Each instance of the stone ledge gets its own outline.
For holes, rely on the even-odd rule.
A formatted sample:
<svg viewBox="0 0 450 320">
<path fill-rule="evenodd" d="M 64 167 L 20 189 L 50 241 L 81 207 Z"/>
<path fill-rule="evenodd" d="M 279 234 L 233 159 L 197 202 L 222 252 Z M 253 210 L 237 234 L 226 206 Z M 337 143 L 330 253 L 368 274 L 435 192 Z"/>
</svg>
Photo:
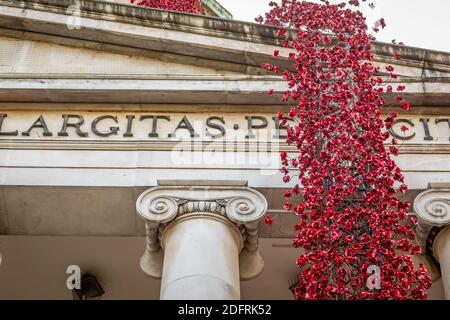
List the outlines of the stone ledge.
<svg viewBox="0 0 450 320">
<path fill-rule="evenodd" d="M 248 22 L 228 20 L 220 18 L 166 11 L 108 2 L 88 0 L 34 0 L 30 1 L 16 0 L 1 0 L 0 5 L 17 7 L 65 14 L 67 8 L 71 5 L 79 4 L 83 17 L 90 17 L 98 19 L 107 20 L 131 24 L 144 25 L 172 30 L 184 31 L 193 33 L 237 40 L 275 45 L 281 45 L 276 35 L 277 28 Z M 404 46 L 400 46 L 387 43 L 374 42 L 374 54 L 381 57 L 392 58 L 393 53 L 400 53 L 404 59 L 420 62 L 429 68 L 432 64 L 450 66 L 450 53 L 426 49 Z M 295 31 L 290 31 L 290 37 L 295 36 Z"/>
<path fill-rule="evenodd" d="M 248 181 L 244 180 L 188 180 L 178 179 L 176 180 L 158 180 L 158 186 L 219 186 L 240 187 L 248 187 Z"/>
</svg>

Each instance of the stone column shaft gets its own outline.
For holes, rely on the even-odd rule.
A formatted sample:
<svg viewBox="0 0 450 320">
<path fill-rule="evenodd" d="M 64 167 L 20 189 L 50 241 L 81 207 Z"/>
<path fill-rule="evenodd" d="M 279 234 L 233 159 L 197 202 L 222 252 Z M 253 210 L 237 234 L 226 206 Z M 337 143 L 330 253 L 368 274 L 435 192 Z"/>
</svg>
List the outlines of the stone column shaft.
<svg viewBox="0 0 450 320">
<path fill-rule="evenodd" d="M 450 227 L 446 227 L 446 228 L 439 232 L 434 241 L 433 250 L 434 255 L 437 261 L 439 262 L 441 271 L 442 279 L 443 286 L 446 300 L 450 300 Z"/>
<path fill-rule="evenodd" d="M 431 252 L 435 259 L 439 262 L 441 275 L 446 299 L 450 301 L 450 209 L 450 184 L 435 183 L 429 185 L 429 189 L 419 194 L 414 201 L 414 209 L 419 221 L 418 227 L 416 231 L 416 238 L 423 248 L 423 252 Z"/>
<path fill-rule="evenodd" d="M 165 251 L 160 299 L 177 300 L 189 298 L 196 300 L 235 300 L 240 298 L 239 256 L 242 246 L 242 237 L 238 228 L 223 219 L 208 216 L 204 217 L 195 215 L 171 223 L 163 233 L 161 244 Z"/>
</svg>

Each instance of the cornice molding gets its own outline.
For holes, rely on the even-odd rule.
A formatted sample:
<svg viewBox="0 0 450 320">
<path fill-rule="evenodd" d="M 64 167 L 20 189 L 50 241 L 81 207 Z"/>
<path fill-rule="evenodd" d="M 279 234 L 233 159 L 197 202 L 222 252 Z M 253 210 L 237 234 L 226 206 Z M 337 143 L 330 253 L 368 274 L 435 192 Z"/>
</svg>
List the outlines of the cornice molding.
<svg viewBox="0 0 450 320">
<path fill-rule="evenodd" d="M 263 73 L 260 68 L 262 63 L 276 63 L 288 67 L 291 62 L 284 58 L 276 58 L 272 56 L 274 48 L 280 49 L 280 56 L 287 56 L 288 49 L 279 47 L 279 41 L 276 36 L 276 28 L 262 25 L 166 11 L 92 0 L 41 0 L 25 1 L 0 0 L 0 32 L 13 34 L 17 37 L 35 35 L 73 44 L 81 41 L 80 46 L 94 46 L 116 50 L 145 53 L 162 56 L 171 55 L 170 59 L 180 61 L 180 57 L 186 57 L 186 63 L 201 64 L 208 60 L 207 66 L 248 73 L 248 76 L 198 77 L 111 75 L 55 75 L 35 74 L 1 75 L 0 100 L 6 102 L 66 102 L 89 103 L 147 103 L 240 104 L 279 104 L 287 84 L 280 78 L 269 76 L 256 76 Z M 425 73 L 423 77 L 399 77 L 397 84 L 406 83 L 405 98 L 414 105 L 446 106 L 450 100 L 450 82 L 446 74 L 450 74 L 450 54 L 428 50 L 374 43 L 378 61 L 393 63 L 392 54 L 397 51 L 406 59 L 395 63 L 420 70 L 435 70 L 443 73 L 432 73 L 432 78 Z M 81 29 L 70 30 L 66 25 L 68 15 L 65 10 L 72 4 L 79 4 L 81 9 Z M 387 94 L 386 105 L 395 104 L 395 94 Z M 274 94 L 269 98 L 266 93 L 270 89 L 274 89 Z"/>
<path fill-rule="evenodd" d="M 202 104 L 240 104 L 275 105 L 279 103 L 287 86 L 285 82 L 278 78 L 235 76 L 227 76 L 223 77 L 202 77 L 195 79 L 195 77 L 183 77 L 176 79 L 151 79 L 147 80 L 125 79 L 102 79 L 50 78 L 15 79 L 8 78 L 2 79 L 0 86 L 0 100 L 4 102 L 65 102 L 88 103 L 139 103 Z M 405 83 L 408 87 L 403 96 L 414 105 L 448 106 L 450 99 L 450 82 L 446 78 L 444 81 L 428 82 L 421 81 Z M 395 94 L 386 94 L 385 99 L 387 105 L 395 105 Z M 274 89 L 273 96 L 266 95 L 269 89 Z"/>
<path fill-rule="evenodd" d="M 141 7 L 108 2 L 88 0 L 0 0 L 0 6 L 15 7 L 23 9 L 42 11 L 49 13 L 65 14 L 68 7 L 75 4 L 79 5 L 83 18 L 90 18 L 98 20 L 118 22 L 164 29 L 214 37 L 274 46 L 280 46 L 280 40 L 276 37 L 277 28 L 269 26 L 246 22 L 229 20 L 218 18 L 152 9 Z M 401 46 L 386 43 L 374 42 L 374 51 L 377 60 L 392 61 L 393 53 L 401 53 L 403 61 L 396 61 L 397 64 L 424 66 L 431 70 L 439 70 L 448 71 L 450 64 L 450 53 L 420 48 Z M 20 22 L 15 28 L 25 31 L 32 26 Z M 266 55 L 265 60 L 273 61 L 271 54 Z M 254 65 L 254 59 L 249 59 L 245 63 Z M 7 28 L 14 28 L 14 25 L 2 24 Z M 289 36 L 294 37 L 296 32 L 292 29 Z M 74 31 L 72 37 L 79 37 Z M 5 17 L 1 18 L 0 13 L 0 20 L 6 21 Z M 48 34 L 59 32 L 57 30 Z M 260 63 L 255 64 L 259 67 Z"/>
</svg>

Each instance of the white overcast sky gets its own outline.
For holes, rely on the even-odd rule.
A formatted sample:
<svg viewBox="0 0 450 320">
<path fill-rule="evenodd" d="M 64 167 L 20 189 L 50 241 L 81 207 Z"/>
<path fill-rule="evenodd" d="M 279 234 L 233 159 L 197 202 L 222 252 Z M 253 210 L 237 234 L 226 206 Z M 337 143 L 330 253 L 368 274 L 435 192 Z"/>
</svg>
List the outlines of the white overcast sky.
<svg viewBox="0 0 450 320">
<path fill-rule="evenodd" d="M 386 28 L 375 35 L 379 41 L 390 42 L 394 39 L 398 42 L 402 41 L 406 45 L 450 52 L 450 0 L 367 0 L 375 4 L 376 8 L 373 10 L 364 5 L 364 11 L 371 24 L 379 18 L 384 18 L 387 24 Z M 235 20 L 241 20 L 254 22 L 254 18 L 267 12 L 269 0 L 219 0 L 220 3 L 233 14 Z"/>
</svg>

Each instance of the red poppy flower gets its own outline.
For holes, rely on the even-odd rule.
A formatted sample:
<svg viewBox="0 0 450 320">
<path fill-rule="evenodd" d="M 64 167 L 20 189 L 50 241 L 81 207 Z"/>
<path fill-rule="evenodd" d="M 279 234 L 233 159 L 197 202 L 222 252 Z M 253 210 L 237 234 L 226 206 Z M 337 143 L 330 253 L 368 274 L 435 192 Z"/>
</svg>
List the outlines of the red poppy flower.
<svg viewBox="0 0 450 320">
<path fill-rule="evenodd" d="M 408 191 L 408 187 L 404 184 L 402 184 L 399 189 L 402 193 L 406 193 Z"/>
<path fill-rule="evenodd" d="M 396 147 L 392 146 L 390 147 L 390 151 L 394 156 L 398 156 L 399 155 L 399 151 Z"/>
<path fill-rule="evenodd" d="M 405 102 L 401 104 L 401 108 L 406 111 L 409 111 L 411 108 L 411 104 Z"/>
</svg>

